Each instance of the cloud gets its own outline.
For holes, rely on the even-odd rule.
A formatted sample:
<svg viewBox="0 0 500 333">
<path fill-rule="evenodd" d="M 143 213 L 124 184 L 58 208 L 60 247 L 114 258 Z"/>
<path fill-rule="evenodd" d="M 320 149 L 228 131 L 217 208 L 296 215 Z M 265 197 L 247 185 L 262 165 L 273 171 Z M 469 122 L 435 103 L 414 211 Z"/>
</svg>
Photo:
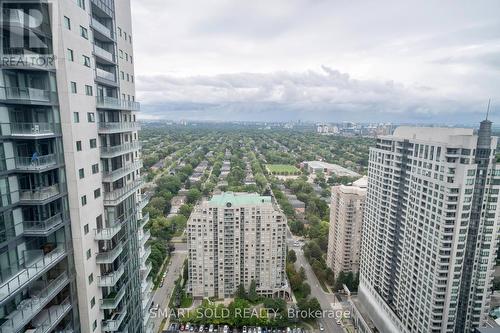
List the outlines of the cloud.
<svg viewBox="0 0 500 333">
<path fill-rule="evenodd" d="M 440 95 L 439 91 L 429 87 L 415 86 L 407 86 L 391 81 L 364 80 L 354 79 L 347 74 L 323 65 L 320 70 L 300 72 L 246 73 L 223 74 L 211 76 L 178 77 L 163 75 L 141 78 L 139 84 L 141 88 L 139 96 L 145 106 L 145 112 L 157 118 L 219 120 L 261 120 L 265 121 L 310 120 L 351 120 L 408 122 L 438 119 L 442 122 L 475 118 L 479 119 L 484 109 L 484 100 L 452 99 Z"/>
</svg>

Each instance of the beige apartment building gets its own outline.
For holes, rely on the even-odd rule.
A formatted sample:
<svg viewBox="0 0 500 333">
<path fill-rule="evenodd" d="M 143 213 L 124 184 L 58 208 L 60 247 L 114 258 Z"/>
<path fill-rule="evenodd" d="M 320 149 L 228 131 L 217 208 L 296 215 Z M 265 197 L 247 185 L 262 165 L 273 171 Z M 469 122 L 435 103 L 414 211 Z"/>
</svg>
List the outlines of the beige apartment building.
<svg viewBox="0 0 500 333">
<path fill-rule="evenodd" d="M 285 269 L 286 261 L 286 218 L 270 196 L 261 196 L 255 193 L 238 193 L 226 192 L 201 201 L 194 209 L 189 219 L 187 229 L 188 236 L 189 288 L 192 295 L 197 298 L 207 297 L 228 298 L 233 297 L 239 285 L 244 285 L 247 291 L 253 279 L 256 283 L 256 289 L 259 294 L 269 297 L 278 297 L 287 298 L 289 294 Z"/>
<path fill-rule="evenodd" d="M 331 194 L 330 221 L 327 260 L 327 264 L 333 271 L 336 277 L 341 271 L 357 273 L 359 268 L 362 222 L 367 190 L 367 177 L 363 177 L 349 186 L 341 185 L 332 187 Z"/>
</svg>

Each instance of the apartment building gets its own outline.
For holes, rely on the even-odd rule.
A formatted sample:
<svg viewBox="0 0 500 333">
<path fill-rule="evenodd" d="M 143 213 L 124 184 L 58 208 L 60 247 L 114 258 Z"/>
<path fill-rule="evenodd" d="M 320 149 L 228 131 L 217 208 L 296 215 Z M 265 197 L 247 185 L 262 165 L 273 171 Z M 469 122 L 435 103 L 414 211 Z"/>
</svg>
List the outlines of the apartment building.
<svg viewBox="0 0 500 333">
<path fill-rule="evenodd" d="M 263 196 L 253 193 L 237 193 L 228 192 L 215 195 L 209 200 L 204 200 L 196 205 L 188 221 L 188 255 L 189 289 L 193 296 L 197 298 L 207 297 L 228 298 L 233 297 L 240 284 L 248 290 L 253 279 L 256 283 L 256 289 L 259 294 L 269 297 L 277 297 L 288 298 L 289 294 L 285 270 L 286 260 L 286 217 L 279 209 L 270 196 Z"/>
<path fill-rule="evenodd" d="M 498 195 L 500 188 L 500 166 L 496 164 L 495 155 L 498 139 L 491 135 L 492 122 L 484 120 L 476 134 L 473 129 L 449 128 L 422 128 L 398 127 L 392 136 L 379 137 L 375 148 L 370 149 L 367 197 L 364 216 L 360 274 L 359 300 L 380 332 L 427 332 L 438 333 L 475 332 L 475 328 L 484 325 L 488 314 L 497 244 L 499 217 Z"/>
<path fill-rule="evenodd" d="M 331 268 L 336 276 L 341 272 L 350 272 L 357 273 L 359 269 L 360 248 L 361 242 L 362 221 L 367 189 L 367 177 L 365 176 L 356 181 L 350 186 L 341 185 L 332 187 L 331 192 L 330 221 L 327 260 L 327 266 Z"/>
<path fill-rule="evenodd" d="M 142 230 L 149 217 L 141 213 L 148 200 L 141 195 L 141 160 L 136 117 L 139 105 L 135 100 L 132 32 L 129 0 L 25 1 L 2 1 L 2 56 L 24 61 L 2 62 L 0 101 L 2 173 L 2 227 L 6 231 L 1 250 L 2 281 L 5 297 L 0 304 L 4 322 L 0 332 L 16 332 L 34 328 L 38 332 L 64 331 L 101 332 L 152 332 L 152 322 L 148 316 L 152 285 L 148 277 L 151 267 L 145 262 L 151 250 L 145 244 L 150 234 Z"/>
</svg>

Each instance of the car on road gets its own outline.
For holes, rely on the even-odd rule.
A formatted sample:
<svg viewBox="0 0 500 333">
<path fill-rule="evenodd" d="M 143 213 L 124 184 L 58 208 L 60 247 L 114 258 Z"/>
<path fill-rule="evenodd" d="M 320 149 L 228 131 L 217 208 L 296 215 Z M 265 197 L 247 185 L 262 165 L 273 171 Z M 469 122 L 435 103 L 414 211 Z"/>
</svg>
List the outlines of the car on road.
<svg viewBox="0 0 500 333">
<path fill-rule="evenodd" d="M 229 329 L 228 325 L 224 325 L 223 332 L 224 333 L 229 333 Z"/>
<path fill-rule="evenodd" d="M 320 331 L 324 331 L 325 329 L 322 323 L 319 323 L 319 329 Z"/>
<path fill-rule="evenodd" d="M 242 331 L 242 333 L 247 333 L 247 327 L 245 326 L 243 326 Z"/>
<path fill-rule="evenodd" d="M 209 327 L 208 332 L 210 333 L 214 332 L 214 326 L 212 323 Z"/>
<path fill-rule="evenodd" d="M 202 325 L 200 325 L 198 332 L 204 332 L 204 326 Z"/>
</svg>

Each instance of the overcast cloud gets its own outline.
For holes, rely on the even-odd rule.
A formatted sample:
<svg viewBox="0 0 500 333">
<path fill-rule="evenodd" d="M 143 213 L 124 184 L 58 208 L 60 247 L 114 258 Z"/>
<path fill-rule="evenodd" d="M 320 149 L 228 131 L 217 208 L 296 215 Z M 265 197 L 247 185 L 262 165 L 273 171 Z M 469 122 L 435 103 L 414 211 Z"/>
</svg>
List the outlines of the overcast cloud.
<svg viewBox="0 0 500 333">
<path fill-rule="evenodd" d="M 476 122 L 482 118 L 489 97 L 493 102 L 493 120 L 500 120 L 500 88 L 500 2 L 496 0 L 480 1 L 412 1 L 258 0 L 248 1 L 230 0 L 132 0 L 135 42 L 135 52 L 138 99 L 143 103 L 143 118 L 227 120 L 289 120 L 429 122 Z"/>
</svg>

